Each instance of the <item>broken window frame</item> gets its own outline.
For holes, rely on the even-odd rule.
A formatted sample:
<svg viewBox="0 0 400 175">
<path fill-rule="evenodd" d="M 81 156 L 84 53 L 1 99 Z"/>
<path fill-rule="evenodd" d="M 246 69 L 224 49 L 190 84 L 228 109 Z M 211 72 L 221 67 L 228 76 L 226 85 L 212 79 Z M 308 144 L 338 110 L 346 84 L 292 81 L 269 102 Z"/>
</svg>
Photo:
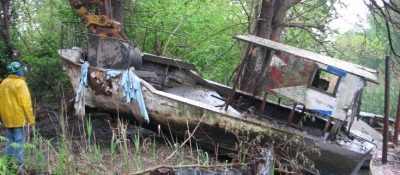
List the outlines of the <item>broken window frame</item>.
<svg viewBox="0 0 400 175">
<path fill-rule="evenodd" d="M 323 93 L 329 95 L 333 97 L 336 97 L 337 91 L 342 78 L 342 76 L 340 75 L 329 71 L 321 68 L 319 67 L 315 67 L 317 68 L 314 68 L 312 76 L 308 85 L 307 88 L 311 88 L 312 89 Z M 312 84 L 315 78 L 316 74 L 319 71 L 317 70 L 323 71 L 327 73 L 332 74 L 336 76 L 338 76 L 338 78 L 336 82 L 336 84 L 332 93 L 329 92 L 314 86 Z M 329 85 L 328 86 L 329 88 Z"/>
</svg>

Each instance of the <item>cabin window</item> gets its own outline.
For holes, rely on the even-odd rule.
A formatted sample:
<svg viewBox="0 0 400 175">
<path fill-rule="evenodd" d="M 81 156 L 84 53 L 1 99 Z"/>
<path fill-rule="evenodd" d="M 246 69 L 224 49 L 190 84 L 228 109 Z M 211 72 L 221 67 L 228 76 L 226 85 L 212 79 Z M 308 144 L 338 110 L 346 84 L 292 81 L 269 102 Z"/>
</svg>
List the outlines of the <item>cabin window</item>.
<svg viewBox="0 0 400 175">
<path fill-rule="evenodd" d="M 310 86 L 315 89 L 321 91 L 328 93 L 335 96 L 338 86 L 341 77 L 338 75 L 319 68 L 318 68 L 313 72 L 315 72 L 313 77 L 311 80 Z"/>
</svg>

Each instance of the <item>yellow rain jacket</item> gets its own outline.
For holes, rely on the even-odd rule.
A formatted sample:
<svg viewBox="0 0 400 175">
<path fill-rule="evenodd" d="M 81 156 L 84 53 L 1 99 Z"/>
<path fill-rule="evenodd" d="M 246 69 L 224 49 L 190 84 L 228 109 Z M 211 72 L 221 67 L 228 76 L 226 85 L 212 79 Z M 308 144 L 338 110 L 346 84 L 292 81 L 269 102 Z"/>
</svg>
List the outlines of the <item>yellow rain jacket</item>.
<svg viewBox="0 0 400 175">
<path fill-rule="evenodd" d="M 25 81 L 25 78 L 11 74 L 5 79 L 4 79 L 0 85 L 0 118 L 2 122 L 6 128 L 16 128 L 26 126 L 28 121 L 32 126 L 35 122 L 35 118 L 33 114 L 32 104 L 29 90 Z"/>
</svg>

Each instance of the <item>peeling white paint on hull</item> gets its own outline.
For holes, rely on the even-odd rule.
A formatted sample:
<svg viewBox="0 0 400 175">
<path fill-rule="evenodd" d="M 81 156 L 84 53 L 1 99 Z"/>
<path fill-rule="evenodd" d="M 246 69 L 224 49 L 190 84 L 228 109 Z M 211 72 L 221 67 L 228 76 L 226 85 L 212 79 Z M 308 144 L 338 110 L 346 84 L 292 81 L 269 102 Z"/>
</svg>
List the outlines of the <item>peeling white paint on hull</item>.
<svg viewBox="0 0 400 175">
<path fill-rule="evenodd" d="M 369 151 L 374 148 L 374 145 L 368 142 L 344 140 L 340 140 L 332 142 L 324 140 L 320 137 L 310 135 L 295 128 L 279 126 L 271 123 L 265 122 L 266 119 L 259 120 L 253 117 L 241 118 L 241 113 L 231 108 L 227 111 L 223 110 L 223 107 L 216 107 L 212 105 L 157 90 L 144 80 L 141 80 L 142 91 L 150 119 L 150 125 L 143 124 L 142 127 L 149 127 L 156 131 L 158 125 L 167 130 L 169 129 L 183 139 L 188 125 L 191 131 L 198 123 L 204 114 L 205 116 L 201 123 L 202 131 L 198 131 L 195 136 L 199 144 L 214 151 L 215 144 L 219 146 L 218 150 L 221 152 L 235 152 L 236 137 L 226 130 L 237 131 L 245 131 L 250 134 L 253 138 L 260 134 L 266 136 L 260 141 L 265 142 L 269 141 L 268 135 L 277 134 L 281 140 L 284 134 L 286 138 L 300 137 L 305 141 L 306 145 L 315 146 L 321 149 L 321 156 L 314 154 L 307 155 L 317 166 L 330 171 L 350 174 L 359 162 L 365 157 L 370 156 Z M 89 84 L 85 89 L 85 102 L 87 106 L 98 108 L 109 111 L 135 116 L 137 120 L 141 120 L 139 113 L 132 109 L 132 105 L 128 105 L 122 96 L 120 75 L 106 80 L 107 70 L 93 67 L 89 67 Z M 63 67 L 68 75 L 76 93 L 79 85 L 79 78 L 81 65 L 77 62 L 79 54 L 73 53 L 79 50 L 64 49 L 59 51 L 63 63 Z"/>
</svg>

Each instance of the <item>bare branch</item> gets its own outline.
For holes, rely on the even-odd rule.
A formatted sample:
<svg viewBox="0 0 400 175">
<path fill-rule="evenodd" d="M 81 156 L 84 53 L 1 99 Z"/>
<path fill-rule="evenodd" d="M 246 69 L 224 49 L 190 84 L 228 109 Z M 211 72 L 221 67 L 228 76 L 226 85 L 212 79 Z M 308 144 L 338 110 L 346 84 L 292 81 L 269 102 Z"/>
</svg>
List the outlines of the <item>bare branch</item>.
<svg viewBox="0 0 400 175">
<path fill-rule="evenodd" d="M 388 9 L 397 9 L 399 8 L 392 7 L 393 3 L 391 3 L 391 5 L 386 3 L 384 4 L 386 8 L 386 12 L 385 13 L 384 9 L 377 4 L 376 0 L 370 0 L 370 1 L 372 5 L 367 5 L 371 11 L 377 15 L 381 16 L 385 21 L 385 25 L 388 39 L 389 40 L 390 52 L 398 58 L 400 58 L 400 54 L 397 53 L 392 41 L 393 41 L 392 38 L 391 34 L 390 25 L 391 24 L 393 28 L 395 28 L 400 29 L 400 27 L 393 17 L 391 17 L 389 11 L 388 13 Z M 386 6 L 389 5 L 390 7 Z M 395 59 L 398 61 L 400 60 Z"/>
<path fill-rule="evenodd" d="M 53 46 L 47 38 L 47 37 L 44 36 L 40 30 L 36 27 L 35 28 L 41 37 L 44 41 L 44 42 L 48 44 L 48 45 L 52 50 L 56 51 L 57 49 L 53 47 Z M 27 5 L 24 5 L 24 9 L 27 14 L 28 17 L 30 21 L 34 22 L 34 21 L 31 14 L 29 9 L 28 9 Z"/>
<path fill-rule="evenodd" d="M 384 3 L 384 6 L 389 8 L 395 12 L 398 13 L 400 13 L 400 10 L 397 8 L 396 7 L 395 5 L 394 7 L 395 3 L 394 5 L 392 1 L 389 5 L 389 3 L 385 1 L 381 1 Z"/>
<path fill-rule="evenodd" d="M 211 38 L 224 31 L 235 26 L 240 25 L 241 25 L 254 22 L 256 20 L 252 20 L 252 21 L 243 22 L 241 23 L 233 24 L 222 29 L 213 34 L 210 35 L 206 38 L 202 40 L 196 44 L 191 48 L 195 48 L 199 45 Z"/>
<path fill-rule="evenodd" d="M 194 129 L 190 134 L 189 128 L 188 127 L 189 137 L 180 145 L 181 146 L 177 149 L 168 157 L 162 162 L 162 165 L 165 165 L 165 162 L 171 158 L 172 158 L 172 157 L 178 150 L 178 149 L 182 148 L 185 144 L 185 143 L 191 139 L 201 123 L 205 116 L 205 114 L 204 114 Z"/>
<path fill-rule="evenodd" d="M 385 22 L 387 30 L 388 37 L 390 48 L 391 48 L 391 52 L 398 57 L 400 57 L 400 56 L 399 54 L 395 52 L 395 48 L 394 48 L 391 36 L 389 23 L 386 21 Z"/>
<path fill-rule="evenodd" d="M 210 64 L 208 65 L 215 65 L 222 57 L 223 59 L 223 57 L 226 53 L 232 49 L 237 42 L 237 39 L 234 44 L 232 44 L 230 48 L 229 48 L 217 58 Z M 207 71 L 211 67 L 213 66 L 205 66 L 207 67 L 203 67 L 200 72 L 200 74 L 204 72 L 205 71 Z"/>
<path fill-rule="evenodd" d="M 309 27 L 317 29 L 324 33 L 325 31 L 325 26 L 323 25 L 309 23 L 305 23 L 306 22 L 302 23 L 284 23 L 284 26 L 287 27 L 292 27 L 303 28 L 303 29 L 307 27 Z"/>
<path fill-rule="evenodd" d="M 325 46 L 323 42 L 324 41 L 319 40 L 314 34 L 312 31 L 305 29 L 305 30 L 311 37 L 313 39 L 323 47 L 325 51 L 325 52 L 329 53 L 327 52 L 328 50 Z"/>
<path fill-rule="evenodd" d="M 250 15 L 245 7 L 245 3 L 244 3 L 240 0 L 239 1 L 241 6 L 243 10 L 246 14 L 246 15 L 248 18 L 249 20 L 251 17 L 251 13 Z"/>
</svg>

